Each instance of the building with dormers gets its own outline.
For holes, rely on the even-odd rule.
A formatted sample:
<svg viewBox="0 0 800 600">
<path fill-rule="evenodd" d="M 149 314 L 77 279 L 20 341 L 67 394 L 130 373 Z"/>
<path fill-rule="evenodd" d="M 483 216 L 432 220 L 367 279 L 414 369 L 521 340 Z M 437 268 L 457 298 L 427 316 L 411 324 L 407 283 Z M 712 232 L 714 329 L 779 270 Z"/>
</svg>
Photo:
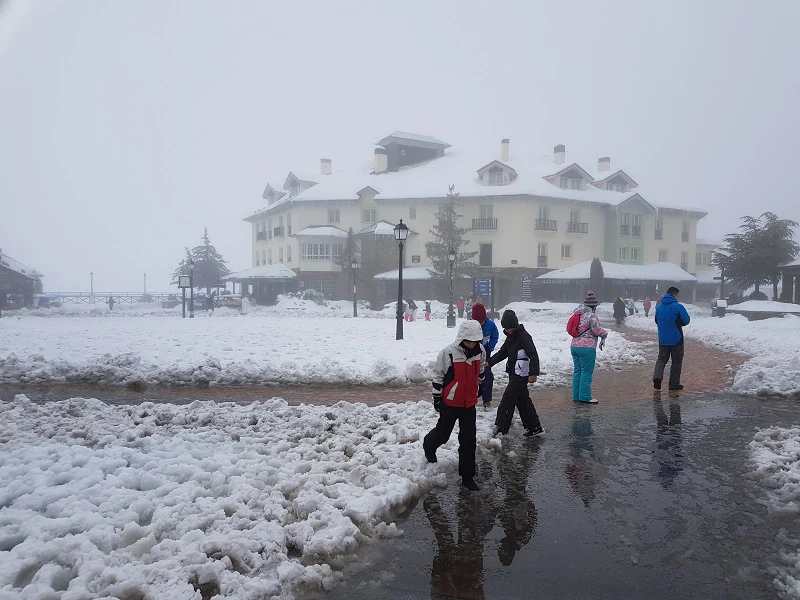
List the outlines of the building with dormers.
<svg viewBox="0 0 800 600">
<path fill-rule="evenodd" d="M 610 156 L 589 160 L 573 158 L 563 144 L 547 152 L 512 146 L 510 139 L 503 139 L 495 151 L 463 151 L 433 137 L 397 131 L 377 142 L 371 161 L 361 168 L 337 170 L 330 159 L 321 159 L 318 174 L 290 172 L 282 183 L 268 182 L 262 196 L 267 205 L 244 219 L 252 226 L 252 266 L 284 264 L 296 272 L 300 287 L 337 295 L 340 257 L 348 229 L 364 236 L 386 228 L 386 236 L 401 218 L 414 232 L 407 242 L 403 265 L 411 267 L 430 267 L 424 248 L 441 202 L 452 184 L 460 195 L 461 226 L 470 229 L 468 249 L 477 252 L 478 277 L 494 279 L 497 306 L 528 296 L 529 281 L 551 270 L 562 269 L 597 257 L 609 262 L 638 265 L 669 262 L 692 274 L 695 267 L 697 223 L 707 212 L 697 209 L 678 206 L 642 189 L 632 174 L 614 165 Z M 422 296 L 432 296 L 434 290 L 420 289 Z"/>
</svg>

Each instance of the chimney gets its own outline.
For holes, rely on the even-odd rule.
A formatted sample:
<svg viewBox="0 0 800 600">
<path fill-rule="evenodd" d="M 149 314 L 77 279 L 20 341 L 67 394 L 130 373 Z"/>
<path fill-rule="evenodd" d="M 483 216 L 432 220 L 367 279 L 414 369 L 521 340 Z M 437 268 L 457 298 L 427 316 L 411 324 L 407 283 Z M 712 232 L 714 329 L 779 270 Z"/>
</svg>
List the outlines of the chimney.
<svg viewBox="0 0 800 600">
<path fill-rule="evenodd" d="M 611 161 L 610 157 L 602 157 L 598 159 L 598 171 L 600 172 L 609 171 L 611 167 Z"/>
<path fill-rule="evenodd" d="M 510 161 L 510 139 L 506 138 L 501 141 L 501 161 L 507 162 Z"/>
<path fill-rule="evenodd" d="M 375 158 L 374 169 L 373 174 L 379 174 L 386 173 L 388 169 L 388 153 L 386 149 L 382 148 L 376 148 L 374 152 Z"/>
<path fill-rule="evenodd" d="M 330 175 L 332 172 L 332 163 L 331 159 L 322 158 L 320 161 L 320 171 L 322 175 Z"/>
<path fill-rule="evenodd" d="M 565 160 L 565 147 L 562 143 L 554 147 L 554 160 L 555 164 L 564 164 Z"/>
</svg>

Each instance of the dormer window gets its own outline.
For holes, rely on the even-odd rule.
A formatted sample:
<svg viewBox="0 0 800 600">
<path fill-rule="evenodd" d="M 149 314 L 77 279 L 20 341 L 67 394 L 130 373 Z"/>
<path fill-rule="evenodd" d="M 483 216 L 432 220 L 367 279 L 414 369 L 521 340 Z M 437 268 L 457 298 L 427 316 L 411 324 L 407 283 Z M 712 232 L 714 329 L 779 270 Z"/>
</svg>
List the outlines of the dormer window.
<svg viewBox="0 0 800 600">
<path fill-rule="evenodd" d="M 502 169 L 498 169 L 494 170 L 490 170 L 489 174 L 489 185 L 494 186 L 501 186 L 507 184 L 507 179 L 505 174 Z"/>
<path fill-rule="evenodd" d="M 583 180 L 579 178 L 568 176 L 561 176 L 561 189 L 573 189 L 580 190 L 584 189 Z"/>
<path fill-rule="evenodd" d="M 608 190 L 619 192 L 627 192 L 627 185 L 618 183 L 609 183 L 608 186 Z"/>
</svg>

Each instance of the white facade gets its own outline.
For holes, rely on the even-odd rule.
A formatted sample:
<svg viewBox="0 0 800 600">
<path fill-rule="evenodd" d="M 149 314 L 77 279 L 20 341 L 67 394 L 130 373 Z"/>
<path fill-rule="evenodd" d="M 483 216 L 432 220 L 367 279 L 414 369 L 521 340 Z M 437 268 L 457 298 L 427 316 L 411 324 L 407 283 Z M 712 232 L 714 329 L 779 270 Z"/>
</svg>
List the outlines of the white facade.
<svg viewBox="0 0 800 600">
<path fill-rule="evenodd" d="M 431 265 L 424 252 L 424 243 L 431 240 L 437 207 L 445 200 L 450 183 L 460 193 L 459 226 L 470 229 L 468 250 L 480 252 L 474 260 L 478 265 L 497 270 L 529 269 L 542 271 L 563 268 L 599 257 L 605 261 L 639 264 L 670 262 L 695 272 L 697 222 L 707 214 L 703 210 L 672 207 L 639 190 L 639 184 L 605 157 L 599 162 L 577 164 L 561 145 L 548 158 L 532 152 L 529 159 L 506 139 L 479 161 L 459 152 L 447 152 L 449 145 L 434 139 L 396 132 L 384 140 L 387 148 L 377 151 L 372 169 L 347 173 L 334 171 L 328 161 L 317 175 L 289 174 L 283 186 L 268 185 L 263 196 L 268 206 L 244 219 L 252 224 L 252 266 L 282 263 L 299 272 L 338 272 L 336 245 L 344 245 L 344 238 L 297 235 L 303 228 L 332 225 L 346 233 L 351 227 L 356 234 L 376 220 L 396 223 L 401 219 L 418 234 L 408 238 L 405 263 L 410 264 L 412 255 L 421 257 L 416 266 Z M 313 243 L 313 254 L 306 250 Z"/>
</svg>

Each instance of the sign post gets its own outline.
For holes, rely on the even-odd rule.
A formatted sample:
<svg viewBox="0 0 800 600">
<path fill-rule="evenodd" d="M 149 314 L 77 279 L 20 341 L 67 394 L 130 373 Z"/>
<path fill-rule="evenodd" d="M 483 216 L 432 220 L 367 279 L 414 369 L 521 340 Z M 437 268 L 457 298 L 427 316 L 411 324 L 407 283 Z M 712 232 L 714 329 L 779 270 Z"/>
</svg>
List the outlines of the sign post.
<svg viewBox="0 0 800 600">
<path fill-rule="evenodd" d="M 178 281 L 178 285 L 181 289 L 182 295 L 182 318 L 186 318 L 186 308 L 185 304 L 186 302 L 186 289 L 191 285 L 189 276 L 179 276 Z"/>
</svg>

